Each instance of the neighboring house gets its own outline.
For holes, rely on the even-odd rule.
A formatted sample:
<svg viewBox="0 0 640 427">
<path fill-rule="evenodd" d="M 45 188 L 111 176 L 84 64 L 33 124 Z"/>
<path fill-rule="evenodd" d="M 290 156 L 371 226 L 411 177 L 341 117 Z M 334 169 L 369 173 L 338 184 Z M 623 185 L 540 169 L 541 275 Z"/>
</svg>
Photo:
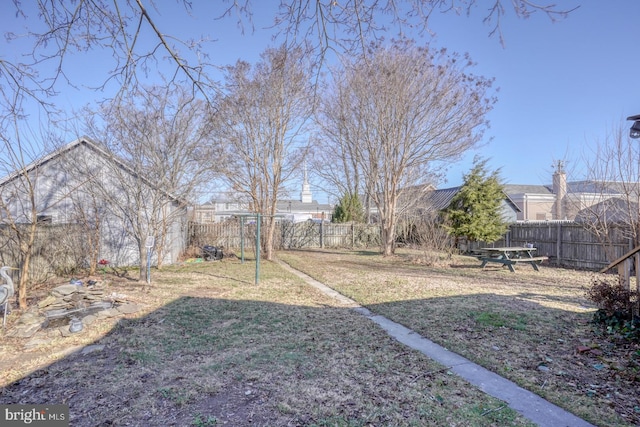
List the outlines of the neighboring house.
<svg viewBox="0 0 640 427">
<path fill-rule="evenodd" d="M 579 212 L 583 218 L 586 210 L 593 206 L 611 199 L 624 198 L 624 194 L 630 194 L 634 192 L 638 193 L 638 188 L 628 188 L 638 185 L 618 182 L 603 182 L 592 180 L 587 180 L 568 182 L 561 161 L 553 175 L 553 185 L 520 185 L 508 184 L 504 186 L 505 191 L 520 209 L 517 219 L 525 221 L 538 220 L 575 220 Z M 613 206 L 608 203 L 601 206 L 608 206 L 610 210 Z"/>
<path fill-rule="evenodd" d="M 277 214 L 281 216 L 286 220 L 290 220 L 294 222 L 299 222 L 309 220 L 318 220 L 331 221 L 333 213 L 333 206 L 329 204 L 323 204 L 313 200 L 310 202 L 304 202 L 300 200 L 283 200 L 277 202 Z"/>
<path fill-rule="evenodd" d="M 184 249 L 186 231 L 186 209 L 183 203 L 175 197 L 154 187 L 152 183 L 140 176 L 93 141 L 86 137 L 81 137 L 22 169 L 0 180 L 0 195 L 14 223 L 30 223 L 31 203 L 25 185 L 27 175 L 33 185 L 38 221 L 50 224 L 77 224 L 84 214 L 85 221 L 99 222 L 100 238 L 98 253 L 99 259 L 108 259 L 112 265 L 137 265 L 139 261 L 139 244 L 144 245 L 147 235 L 136 240 L 131 231 L 131 223 L 125 218 L 134 216 L 141 217 L 150 216 L 150 208 L 135 212 L 125 210 L 134 199 L 143 202 L 152 194 L 161 194 L 158 218 L 150 218 L 157 224 L 164 221 L 168 225 L 165 239 L 155 236 L 154 254 L 158 253 L 158 245 L 163 241 L 163 263 L 176 262 Z M 92 185 L 97 179 L 102 183 L 99 191 Z M 99 217 L 97 221 L 86 214 L 90 212 Z M 129 182 L 129 188 L 118 183 L 124 180 Z M 7 221 L 6 211 L 0 221 Z M 151 262 L 157 262 L 157 256 Z"/>
<path fill-rule="evenodd" d="M 449 207 L 453 199 L 462 187 L 460 186 L 450 188 L 433 190 L 425 193 L 419 205 L 421 210 L 435 212 L 439 212 Z M 501 202 L 501 214 L 504 221 L 508 223 L 517 221 L 517 216 L 520 210 L 516 203 L 505 193 L 504 198 Z"/>
<path fill-rule="evenodd" d="M 276 207 L 276 215 L 282 219 L 297 222 L 309 220 L 331 220 L 333 212 L 333 206 L 329 204 L 323 204 L 314 200 L 307 177 L 305 168 L 301 194 L 299 199 L 292 199 L 278 200 Z M 205 204 L 195 207 L 192 216 L 193 220 L 200 223 L 215 222 L 221 222 L 234 216 L 245 215 L 253 213 L 249 208 L 250 203 L 241 201 L 240 197 L 236 194 L 230 193 L 221 193 L 218 197 Z"/>
<path fill-rule="evenodd" d="M 556 196 L 548 186 L 538 185 L 524 185 L 504 184 L 504 190 L 518 207 L 517 220 L 548 220 L 557 219 L 554 215 L 554 210 L 556 203 Z"/>
<path fill-rule="evenodd" d="M 231 193 L 219 193 L 217 197 L 213 198 L 207 203 L 195 207 L 191 217 L 193 221 L 200 223 L 209 223 L 222 222 L 234 216 L 250 213 L 249 207 L 249 203 L 241 200 L 238 196 Z"/>
<path fill-rule="evenodd" d="M 639 205 L 637 202 L 630 202 L 623 198 L 617 197 L 613 197 L 578 211 L 575 217 L 576 222 L 595 224 L 595 223 L 618 224 L 627 224 L 636 223 L 638 219 Z"/>
</svg>

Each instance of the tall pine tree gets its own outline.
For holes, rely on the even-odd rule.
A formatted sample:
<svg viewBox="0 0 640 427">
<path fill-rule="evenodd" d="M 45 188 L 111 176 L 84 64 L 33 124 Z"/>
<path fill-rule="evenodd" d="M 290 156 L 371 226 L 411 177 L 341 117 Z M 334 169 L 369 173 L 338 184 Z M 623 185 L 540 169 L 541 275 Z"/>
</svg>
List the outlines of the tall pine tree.
<svg viewBox="0 0 640 427">
<path fill-rule="evenodd" d="M 465 237 L 470 241 L 480 241 L 491 243 L 501 238 L 508 229 L 508 225 L 502 217 L 501 204 L 505 197 L 504 189 L 499 176 L 499 169 L 490 173 L 487 169 L 487 160 L 475 158 L 472 170 L 464 176 L 464 182 L 460 190 L 455 196 L 445 213 L 448 220 L 447 231 L 457 238 Z"/>
</svg>

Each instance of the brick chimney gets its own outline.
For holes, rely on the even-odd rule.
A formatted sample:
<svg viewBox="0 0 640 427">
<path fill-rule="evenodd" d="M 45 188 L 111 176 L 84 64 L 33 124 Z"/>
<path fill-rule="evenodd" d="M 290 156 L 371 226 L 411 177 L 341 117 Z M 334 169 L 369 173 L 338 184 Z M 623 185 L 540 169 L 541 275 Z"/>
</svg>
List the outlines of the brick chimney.
<svg viewBox="0 0 640 427">
<path fill-rule="evenodd" d="M 556 197 L 554 208 L 554 215 L 553 219 L 560 220 L 565 218 L 564 205 L 564 201 L 567 191 L 567 183 L 566 174 L 564 170 L 564 166 L 562 161 L 558 161 L 556 166 L 556 170 L 553 175 L 553 192 Z"/>
</svg>

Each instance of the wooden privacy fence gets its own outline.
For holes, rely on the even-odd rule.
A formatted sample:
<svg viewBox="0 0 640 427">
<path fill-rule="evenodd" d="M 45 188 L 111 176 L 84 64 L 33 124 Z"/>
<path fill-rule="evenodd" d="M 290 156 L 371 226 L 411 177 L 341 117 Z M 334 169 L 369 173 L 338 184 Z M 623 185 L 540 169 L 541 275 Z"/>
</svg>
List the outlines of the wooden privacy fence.
<svg viewBox="0 0 640 427">
<path fill-rule="evenodd" d="M 606 239 L 600 239 L 581 224 L 570 221 L 533 221 L 512 224 L 505 237 L 489 246 L 523 246 L 529 242 L 537 248 L 536 255 L 549 257 L 550 263 L 554 265 L 581 269 L 598 270 L 604 267 L 630 250 L 632 245 L 628 231 L 622 226 L 611 226 Z"/>
<path fill-rule="evenodd" d="M 462 249 L 471 250 L 479 247 L 522 246 L 530 242 L 537 248 L 536 256 L 547 256 L 552 265 L 583 269 L 598 270 L 604 267 L 630 250 L 632 244 L 628 233 L 623 226 L 611 226 L 605 242 L 600 240 L 581 224 L 570 221 L 531 221 L 512 224 L 504 238 L 491 244 L 476 242 L 470 243 Z M 298 223 L 283 222 L 277 225 L 274 247 L 278 249 L 335 247 L 344 248 L 367 248 L 380 246 L 380 230 L 378 225 L 321 223 L 309 221 Z M 202 223 L 190 222 L 189 227 L 189 246 L 201 247 L 206 244 L 228 248 L 240 248 L 241 235 L 239 222 L 222 223 Z M 255 224 L 244 224 L 245 247 L 250 249 L 255 247 Z"/>
<path fill-rule="evenodd" d="M 66 275 L 71 274 L 88 265 L 88 259 L 91 249 L 85 235 L 83 227 L 73 224 L 39 224 L 36 230 L 32 249 L 29 275 L 32 283 L 42 283 L 54 275 Z M 3 225 L 0 229 L 0 265 L 6 265 L 18 268 L 22 265 L 23 260 L 20 251 L 20 240 L 13 228 Z M 18 230 L 25 237 L 29 232 L 28 225 L 17 224 Z"/>
<path fill-rule="evenodd" d="M 299 223 L 281 222 L 276 225 L 274 244 L 275 249 L 336 247 L 345 248 L 365 248 L 380 246 L 380 230 L 378 225 L 356 224 L 351 223 L 343 224 L 337 224 L 324 222 L 307 221 Z M 249 222 L 244 224 L 242 231 L 240 221 L 230 221 L 223 223 L 205 223 L 189 222 L 188 247 L 201 247 L 205 245 L 219 246 L 230 249 L 240 249 L 242 237 L 246 249 L 255 248 L 256 224 Z M 265 229 L 261 227 L 261 233 L 266 233 Z"/>
</svg>

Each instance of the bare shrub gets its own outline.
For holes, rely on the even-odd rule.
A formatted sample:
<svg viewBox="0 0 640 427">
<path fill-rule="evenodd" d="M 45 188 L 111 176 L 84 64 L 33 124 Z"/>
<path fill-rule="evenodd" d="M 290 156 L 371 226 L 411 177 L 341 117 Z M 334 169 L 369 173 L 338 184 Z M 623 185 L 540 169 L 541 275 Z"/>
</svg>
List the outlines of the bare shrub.
<svg viewBox="0 0 640 427">
<path fill-rule="evenodd" d="M 427 213 L 423 215 L 409 217 L 405 217 L 399 228 L 399 243 L 416 247 L 422 249 L 424 253 L 420 258 L 419 263 L 432 266 L 436 265 L 444 259 L 448 260 L 456 251 L 454 239 L 448 234 L 439 215 Z"/>
<path fill-rule="evenodd" d="M 613 315 L 617 313 L 622 314 L 626 314 L 630 317 L 633 308 L 639 294 L 625 287 L 623 283 L 619 280 L 614 283 L 610 280 L 595 279 L 591 287 L 587 289 L 586 296 L 608 315 Z"/>
</svg>

